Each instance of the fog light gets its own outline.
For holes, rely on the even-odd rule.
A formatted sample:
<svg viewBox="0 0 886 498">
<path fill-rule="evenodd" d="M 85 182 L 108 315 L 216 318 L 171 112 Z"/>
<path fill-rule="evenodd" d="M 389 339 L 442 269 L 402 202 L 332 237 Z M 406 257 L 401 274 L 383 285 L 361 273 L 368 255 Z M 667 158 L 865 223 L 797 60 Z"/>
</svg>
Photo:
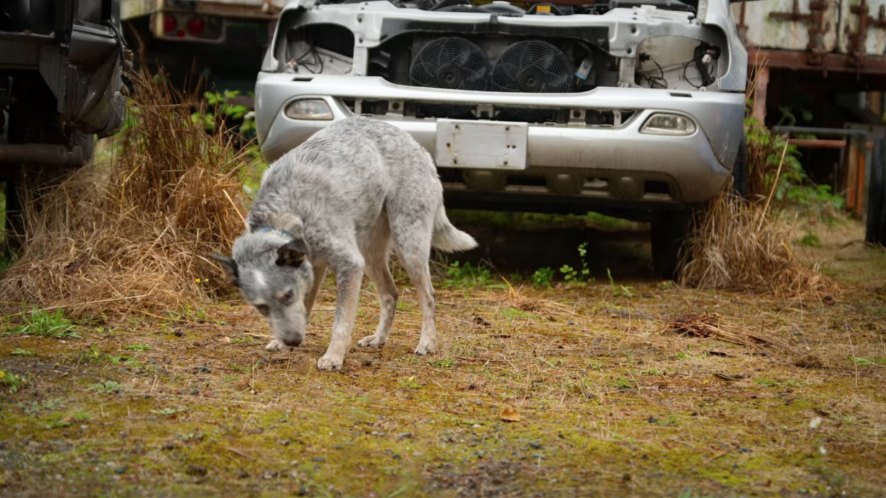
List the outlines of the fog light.
<svg viewBox="0 0 886 498">
<path fill-rule="evenodd" d="M 320 121 L 327 120 L 333 120 L 334 117 L 331 109 L 327 103 L 321 99 L 303 99 L 292 102 L 286 107 L 284 112 L 286 116 L 292 119 L 307 120 L 316 120 Z"/>
<path fill-rule="evenodd" d="M 696 132 L 696 124 L 688 117 L 683 115 L 667 113 L 656 113 L 648 119 L 641 129 L 641 133 L 662 135 L 681 136 L 690 135 Z"/>
</svg>

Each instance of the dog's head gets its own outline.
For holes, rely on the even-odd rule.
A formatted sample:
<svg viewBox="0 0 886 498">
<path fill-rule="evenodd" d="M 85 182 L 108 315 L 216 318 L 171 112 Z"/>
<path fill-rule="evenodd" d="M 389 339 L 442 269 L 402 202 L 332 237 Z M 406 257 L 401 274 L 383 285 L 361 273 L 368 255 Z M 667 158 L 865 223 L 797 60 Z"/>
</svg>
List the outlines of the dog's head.
<svg viewBox="0 0 886 498">
<path fill-rule="evenodd" d="M 307 247 L 303 238 L 280 230 L 268 229 L 244 234 L 237 238 L 232 248 L 232 257 L 214 256 L 225 268 L 231 278 L 232 283 L 240 289 L 246 300 L 268 319 L 273 337 L 287 346 L 299 346 L 303 340 L 306 327 L 306 311 L 303 298 L 313 284 L 313 272 L 310 264 L 306 259 Z"/>
</svg>

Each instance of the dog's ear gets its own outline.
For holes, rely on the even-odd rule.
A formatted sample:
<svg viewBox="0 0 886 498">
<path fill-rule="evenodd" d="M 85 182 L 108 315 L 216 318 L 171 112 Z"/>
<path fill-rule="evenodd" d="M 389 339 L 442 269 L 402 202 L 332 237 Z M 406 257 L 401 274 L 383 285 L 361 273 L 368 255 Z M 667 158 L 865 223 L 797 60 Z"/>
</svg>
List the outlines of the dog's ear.
<svg viewBox="0 0 886 498">
<path fill-rule="evenodd" d="M 278 258 L 275 263 L 279 266 L 283 266 L 297 268 L 303 263 L 307 250 L 307 249 L 304 239 L 293 239 L 277 249 Z"/>
<path fill-rule="evenodd" d="M 239 287 L 239 281 L 238 266 L 235 260 L 229 257 L 217 254 L 212 254 L 210 257 L 217 262 L 221 264 L 225 271 L 228 275 L 232 284 L 235 286 Z"/>
</svg>

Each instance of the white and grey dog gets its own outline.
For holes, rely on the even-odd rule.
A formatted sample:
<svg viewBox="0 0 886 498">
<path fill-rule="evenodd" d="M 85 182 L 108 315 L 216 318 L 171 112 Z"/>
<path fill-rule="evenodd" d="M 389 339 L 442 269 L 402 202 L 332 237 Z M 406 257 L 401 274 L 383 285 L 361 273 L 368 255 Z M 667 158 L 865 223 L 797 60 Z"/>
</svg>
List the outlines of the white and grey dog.
<svg viewBox="0 0 886 498">
<path fill-rule="evenodd" d="M 364 270 L 377 287 L 381 311 L 376 333 L 359 341 L 359 346 L 380 347 L 386 343 L 393 321 L 398 293 L 387 264 L 392 244 L 418 293 L 423 319 L 416 354 L 423 355 L 436 351 L 435 300 L 429 269 L 430 247 L 449 252 L 468 250 L 477 246 L 475 239 L 451 225 L 444 210 L 441 184 L 431 157 L 408 133 L 381 121 L 356 117 L 337 122 L 321 131 L 271 165 L 262 178 L 261 188 L 247 218 L 247 231 L 235 240 L 231 258 L 218 256 L 247 301 L 268 319 L 273 337 L 267 349 L 299 346 L 303 341 L 311 309 L 328 266 L 334 272 L 337 285 L 336 307 L 330 345 L 317 364 L 320 370 L 339 370 L 351 340 Z"/>
</svg>

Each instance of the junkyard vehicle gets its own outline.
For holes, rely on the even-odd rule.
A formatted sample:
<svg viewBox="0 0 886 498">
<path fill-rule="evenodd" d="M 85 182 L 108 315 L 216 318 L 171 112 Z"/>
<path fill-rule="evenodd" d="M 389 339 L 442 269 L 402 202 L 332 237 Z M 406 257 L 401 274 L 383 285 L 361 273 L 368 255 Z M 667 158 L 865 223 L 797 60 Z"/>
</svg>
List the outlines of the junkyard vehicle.
<svg viewBox="0 0 886 498">
<path fill-rule="evenodd" d="M 664 275 L 673 275 L 689 209 L 717 195 L 732 172 L 743 138 L 747 54 L 737 36 L 727 0 L 610 0 L 604 3 L 562 2 L 532 4 L 528 11 L 502 0 L 475 6 L 467 0 L 419 0 L 415 3 L 380 0 L 333 4 L 317 0 L 292 0 L 283 11 L 256 83 L 256 124 L 263 155 L 271 161 L 332 122 L 354 114 L 370 115 L 408 130 L 432 154 L 445 185 L 448 206 L 457 207 L 559 212 L 599 211 L 626 218 L 651 221 L 654 267 Z"/>
<path fill-rule="evenodd" d="M 110 135 L 119 129 L 123 121 L 125 102 L 122 75 L 125 62 L 123 37 L 120 31 L 118 0 L 14 0 L 0 3 L 0 182 L 5 182 L 7 199 L 7 223 L 15 224 L 18 201 L 17 189 L 26 176 L 55 178 L 88 162 L 92 157 L 95 138 Z M 20 232 L 21 226 L 8 227 L 12 233 Z"/>
<path fill-rule="evenodd" d="M 244 94 L 252 90 L 263 54 L 266 49 L 278 15 L 286 0 L 121 0 L 121 15 L 126 35 L 137 56 L 136 63 L 144 63 L 151 67 L 161 66 L 172 78 L 175 84 L 183 86 L 197 83 L 197 78 L 206 78 L 207 86 L 223 90 L 241 90 Z"/>
</svg>

